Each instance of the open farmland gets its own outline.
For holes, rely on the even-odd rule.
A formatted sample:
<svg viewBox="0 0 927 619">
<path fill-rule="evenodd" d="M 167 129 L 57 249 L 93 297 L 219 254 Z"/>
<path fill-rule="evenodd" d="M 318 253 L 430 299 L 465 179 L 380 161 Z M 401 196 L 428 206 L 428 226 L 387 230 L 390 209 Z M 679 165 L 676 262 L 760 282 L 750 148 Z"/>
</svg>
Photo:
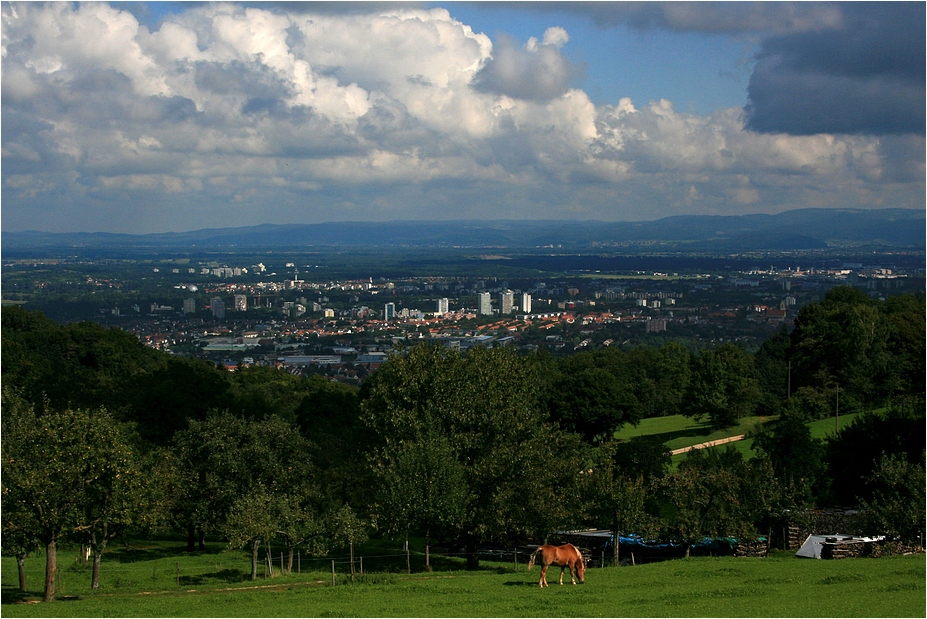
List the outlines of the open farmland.
<svg viewBox="0 0 927 619">
<path fill-rule="evenodd" d="M 451 560 L 437 565 L 434 572 L 415 571 L 423 564 L 421 554 L 413 555 L 413 574 L 393 571 L 369 573 L 351 583 L 342 564 L 336 587 L 331 585 L 330 569 L 283 576 L 251 582 L 247 579 L 247 560 L 240 551 L 225 551 L 131 561 L 127 554 L 119 558 L 97 592 L 90 591 L 88 572 L 63 569 L 63 597 L 54 603 L 26 603 L 40 598 L 39 589 L 24 598 L 16 592 L 16 567 L 11 559 L 3 558 L 3 617 L 87 617 L 91 616 L 188 617 L 287 616 L 330 617 L 369 616 L 398 617 L 595 616 L 658 617 L 768 617 L 791 616 L 852 617 L 861 616 L 909 617 L 925 615 L 924 555 L 836 561 L 799 560 L 791 553 L 776 553 L 766 559 L 730 558 L 695 558 L 629 567 L 588 570 L 584 586 L 537 588 L 538 569 L 528 573 L 523 566 L 485 562 L 478 572 L 464 572 L 462 561 Z M 29 578 L 34 588 L 41 583 L 41 559 L 31 559 Z M 140 550 L 141 558 L 152 553 Z"/>
</svg>

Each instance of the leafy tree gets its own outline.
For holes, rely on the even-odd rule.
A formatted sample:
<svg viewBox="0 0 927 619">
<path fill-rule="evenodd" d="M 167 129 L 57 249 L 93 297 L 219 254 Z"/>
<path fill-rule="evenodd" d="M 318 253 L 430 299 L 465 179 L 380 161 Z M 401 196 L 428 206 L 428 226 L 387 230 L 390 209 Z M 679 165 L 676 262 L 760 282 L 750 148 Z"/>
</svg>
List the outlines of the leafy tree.
<svg viewBox="0 0 927 619">
<path fill-rule="evenodd" d="M 317 470 L 309 460 L 311 445 L 294 426 L 275 416 L 258 421 L 246 419 L 225 412 L 212 414 L 202 421 L 191 421 L 189 428 L 176 434 L 173 443 L 180 467 L 184 491 L 178 502 L 178 522 L 190 531 L 219 531 L 241 543 L 270 540 L 265 529 L 258 530 L 257 524 L 269 523 L 274 532 L 281 529 L 281 515 L 277 512 L 276 501 L 282 497 L 298 497 L 305 509 L 314 504 L 320 510 L 325 508 Z M 233 536 L 230 532 L 231 523 L 238 523 L 247 528 L 242 534 Z M 259 490 L 273 501 L 244 500 Z M 261 509 L 261 514 L 243 512 L 245 504 L 250 510 Z M 188 550 L 193 550 L 194 540 L 191 534 L 188 539 Z"/>
<path fill-rule="evenodd" d="M 408 496 L 419 501 L 431 497 L 437 503 L 409 505 L 404 514 L 420 509 L 432 512 L 442 503 L 454 507 L 451 515 L 463 506 L 464 519 L 453 537 L 468 549 L 468 567 L 477 567 L 476 546 L 480 542 L 511 540 L 524 535 L 543 535 L 566 523 L 581 518 L 576 481 L 580 450 L 577 440 L 546 425 L 538 412 L 541 387 L 535 360 L 519 356 L 509 349 L 471 349 L 465 359 L 458 353 L 427 345 L 413 348 L 405 356 L 393 355 L 366 384 L 361 405 L 363 421 L 379 439 L 370 456 L 379 484 L 398 489 L 405 480 Z M 393 466 L 400 458 L 408 461 L 410 453 L 426 453 L 428 476 L 404 480 Z M 451 494 L 434 495 L 435 479 L 456 479 L 462 475 L 467 488 Z"/>
<path fill-rule="evenodd" d="M 84 322 L 60 326 L 37 312 L 29 312 L 18 307 L 9 307 L 2 312 L 2 368 L 4 384 L 21 388 L 24 397 L 41 411 L 47 403 L 52 408 L 93 408 L 103 406 L 114 412 L 122 410 L 126 404 L 123 397 L 125 386 L 138 375 L 153 371 L 163 366 L 166 356 L 162 353 L 143 346 L 133 334 L 117 329 L 107 329 L 94 323 Z"/>
<path fill-rule="evenodd" d="M 230 547 L 240 548 L 250 544 L 251 550 L 251 580 L 257 580 L 259 556 L 259 548 L 262 541 L 268 543 L 272 538 L 276 529 L 271 507 L 274 503 L 274 497 L 269 494 L 264 487 L 260 485 L 247 493 L 235 499 L 231 506 L 227 516 L 218 529 L 228 538 Z"/>
<path fill-rule="evenodd" d="M 800 418 L 784 417 L 761 427 L 754 438 L 754 446 L 766 454 L 776 477 L 788 488 L 792 489 L 792 494 L 798 499 L 810 499 L 814 487 L 826 474 L 826 466 L 823 459 L 825 452 L 824 440 L 812 438 L 810 430 Z"/>
<path fill-rule="evenodd" d="M 556 376 L 550 383 L 549 407 L 551 418 L 559 422 L 563 429 L 580 434 L 586 441 L 593 444 L 610 438 L 614 432 L 626 423 L 635 423 L 641 418 L 642 410 L 632 387 L 634 383 L 625 355 L 619 350 L 607 348 L 602 350 L 573 355 L 561 360 Z"/>
<path fill-rule="evenodd" d="M 697 419 L 707 418 L 715 428 L 724 428 L 735 424 L 738 419 L 753 414 L 759 403 L 761 395 L 760 386 L 756 376 L 752 357 L 740 347 L 731 343 L 725 343 L 715 349 L 704 349 L 696 360 L 689 395 L 689 415 Z"/>
<path fill-rule="evenodd" d="M 923 297 L 918 298 L 911 295 L 897 295 L 889 298 L 885 304 L 886 321 L 889 332 L 887 346 L 892 356 L 888 366 L 888 375 L 885 382 L 885 391 L 891 396 L 914 396 L 925 393 L 925 377 L 927 377 L 925 343 L 927 339 L 925 335 L 925 303 Z"/>
<path fill-rule="evenodd" d="M 659 438 L 654 436 L 638 436 L 626 441 L 620 441 L 612 444 L 613 453 L 612 458 L 616 466 L 627 475 L 633 477 L 641 477 L 650 482 L 662 479 L 671 463 L 671 452 Z"/>
<path fill-rule="evenodd" d="M 639 416 L 639 407 L 631 388 L 606 370 L 598 367 L 589 367 L 576 372 L 566 371 L 556 387 L 556 394 L 551 406 L 552 417 L 560 421 L 561 425 L 565 430 L 578 433 L 588 442 L 595 443 L 609 438 L 621 425 L 632 419 L 636 421 Z"/>
<path fill-rule="evenodd" d="M 681 413 L 684 408 L 684 402 L 689 385 L 692 379 L 691 366 L 691 354 L 687 348 L 677 342 L 670 342 L 659 349 L 656 360 L 650 372 L 655 385 L 654 402 L 651 413 L 663 416 Z"/>
<path fill-rule="evenodd" d="M 130 386 L 128 394 L 132 412 L 131 420 L 135 421 L 143 438 L 157 445 L 167 445 L 175 433 L 188 427 L 189 420 L 202 421 L 210 410 L 227 410 L 233 406 L 234 400 L 231 391 L 229 372 L 217 369 L 207 361 L 184 357 L 170 357 L 163 368 L 137 376 Z"/>
<path fill-rule="evenodd" d="M 2 517 L 2 536 L 0 542 L 4 555 L 14 555 L 17 564 L 19 588 L 21 592 L 27 592 L 25 565 L 25 560 L 28 554 L 40 548 L 40 541 L 37 533 L 38 529 L 33 520 L 30 512 L 22 510 L 22 505 L 12 505 L 7 501 L 6 488 L 4 485 L 4 505 Z M 18 507 L 19 511 L 14 511 Z"/>
<path fill-rule="evenodd" d="M 246 417 L 257 419 L 261 419 L 274 415 L 295 424 L 297 418 L 297 410 L 308 392 L 309 382 L 305 378 L 265 366 L 240 367 L 230 375 L 230 395 L 234 400 L 232 410 Z"/>
<path fill-rule="evenodd" d="M 366 447 L 375 441 L 360 419 L 360 392 L 358 388 L 329 380 L 319 376 L 313 376 L 305 381 L 306 390 L 295 412 L 297 426 L 313 445 L 312 460 L 324 473 L 331 493 L 340 500 L 359 505 L 372 501 L 368 491 L 375 486 L 369 480 L 370 473 L 365 456 Z"/>
<path fill-rule="evenodd" d="M 277 537 L 281 537 L 287 552 L 286 571 L 292 572 L 295 549 L 302 545 L 311 555 L 325 555 L 329 550 L 332 542 L 331 529 L 328 523 L 335 503 L 320 503 L 317 493 L 308 488 L 306 492 L 291 491 L 276 495 L 273 500 L 273 514 Z"/>
<path fill-rule="evenodd" d="M 692 545 L 706 537 L 752 537 L 757 535 L 757 523 L 768 517 L 775 508 L 777 491 L 769 462 L 758 458 L 746 463 L 738 452 L 729 446 L 725 449 L 704 449 L 691 451 L 675 473 L 665 478 L 664 487 L 672 514 L 667 522 L 668 536 L 686 543 L 687 557 Z"/>
<path fill-rule="evenodd" d="M 81 517 L 76 530 L 80 537 L 87 540 L 92 554 L 92 589 L 98 590 L 102 558 L 109 541 L 122 534 L 127 528 L 139 525 L 145 520 L 143 513 L 149 506 L 142 502 L 146 494 L 144 487 L 146 478 L 139 465 L 139 459 L 125 428 L 109 418 L 104 409 L 95 413 L 100 422 L 94 424 L 84 436 L 88 448 L 97 452 L 91 479 L 81 490 L 83 494 Z"/>
<path fill-rule="evenodd" d="M 351 557 L 351 565 L 352 575 L 354 572 L 354 546 L 366 543 L 368 536 L 369 522 L 358 515 L 356 511 L 348 504 L 344 504 L 331 515 L 331 533 L 335 542 L 346 544 L 350 547 Z"/>
<path fill-rule="evenodd" d="M 619 563 L 619 538 L 622 533 L 633 533 L 648 537 L 655 533 L 658 527 L 656 518 L 652 516 L 647 506 L 653 484 L 641 475 L 633 476 L 618 466 L 612 453 L 614 445 L 603 446 L 604 453 L 600 459 L 583 477 L 585 492 L 590 518 L 594 524 L 607 526 L 613 532 L 613 563 L 616 567 Z"/>
<path fill-rule="evenodd" d="M 765 414 L 778 414 L 784 402 L 788 400 L 791 395 L 789 355 L 789 345 L 790 341 L 787 327 L 783 326 L 780 331 L 768 337 L 760 347 L 754 357 L 754 363 L 758 380 L 762 393 L 760 408 Z"/>
<path fill-rule="evenodd" d="M 25 540 L 36 538 L 44 545 L 46 554 L 45 602 L 55 598 L 55 574 L 57 567 L 57 544 L 62 537 L 89 528 L 87 514 L 96 514 L 102 522 L 120 519 L 118 509 L 111 510 L 106 503 L 124 499 L 114 487 L 114 478 L 129 473 L 131 466 L 125 443 L 121 438 L 115 422 L 105 410 L 90 411 L 82 409 L 47 412 L 39 417 L 32 406 L 6 388 L 3 395 L 2 448 L 4 518 L 12 519 L 7 525 Z M 97 568 L 94 573 L 95 580 L 99 574 Z"/>
<path fill-rule="evenodd" d="M 925 529 L 925 478 L 923 455 L 919 462 L 911 462 L 902 454 L 883 454 L 872 473 L 866 480 L 872 500 L 860 499 L 864 525 L 871 535 L 885 535 L 891 539 L 898 539 L 909 542 L 922 542 Z"/>
<path fill-rule="evenodd" d="M 790 337 L 789 355 L 792 360 L 792 374 L 796 386 L 832 389 L 839 387 L 847 409 L 895 395 L 923 394 L 924 390 L 924 319 L 925 313 L 923 301 L 904 295 L 884 303 L 874 302 L 857 289 L 843 287 L 830 290 L 822 302 L 809 304 L 801 309 Z"/>
<path fill-rule="evenodd" d="M 466 471 L 446 437 L 432 434 L 425 434 L 415 439 L 380 452 L 374 462 L 376 478 L 381 481 L 377 498 L 383 510 L 377 524 L 387 534 L 408 536 L 410 532 L 424 532 L 426 545 L 431 538 L 446 539 L 457 534 L 463 525 L 470 499 L 467 495 Z"/>
<path fill-rule="evenodd" d="M 782 409 L 782 418 L 790 418 L 803 421 L 810 421 L 832 417 L 839 412 L 839 392 L 836 388 L 830 389 L 803 386 L 797 389 L 793 395 L 785 403 Z"/>
<path fill-rule="evenodd" d="M 925 446 L 925 423 L 923 399 L 915 399 L 913 403 L 909 403 L 905 406 L 894 405 L 883 415 L 865 413 L 858 416 L 837 435 L 827 440 L 825 458 L 829 480 L 829 489 L 824 498 L 829 502 L 840 505 L 853 505 L 858 498 L 868 501 L 872 501 L 868 486 L 861 485 L 861 480 L 871 477 L 878 461 L 886 454 L 900 456 L 913 464 L 921 461 Z"/>
</svg>

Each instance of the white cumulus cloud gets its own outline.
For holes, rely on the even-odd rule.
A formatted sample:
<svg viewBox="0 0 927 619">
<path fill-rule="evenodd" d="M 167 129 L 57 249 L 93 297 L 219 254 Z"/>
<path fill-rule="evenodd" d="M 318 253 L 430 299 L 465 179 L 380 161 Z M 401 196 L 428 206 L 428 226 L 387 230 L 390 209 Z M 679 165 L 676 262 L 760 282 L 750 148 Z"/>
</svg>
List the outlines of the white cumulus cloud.
<svg viewBox="0 0 927 619">
<path fill-rule="evenodd" d="M 645 219 L 674 212 L 768 212 L 813 205 L 852 206 L 874 198 L 899 206 L 917 206 L 923 197 L 923 138 L 756 133 L 745 129 L 742 109 L 719 110 L 708 116 L 680 112 L 668 99 L 597 106 L 575 82 L 580 70 L 564 54 L 571 39 L 564 27 L 552 26 L 523 43 L 502 36 L 496 41 L 451 17 L 445 9 L 386 4 L 346 13 L 300 5 L 298 13 L 274 5 L 192 4 L 150 31 L 128 12 L 102 3 L 5 3 L 2 7 L 2 178 L 4 225 L 12 229 L 42 228 L 143 231 L 271 222 L 355 219 L 471 217 Z"/>
</svg>

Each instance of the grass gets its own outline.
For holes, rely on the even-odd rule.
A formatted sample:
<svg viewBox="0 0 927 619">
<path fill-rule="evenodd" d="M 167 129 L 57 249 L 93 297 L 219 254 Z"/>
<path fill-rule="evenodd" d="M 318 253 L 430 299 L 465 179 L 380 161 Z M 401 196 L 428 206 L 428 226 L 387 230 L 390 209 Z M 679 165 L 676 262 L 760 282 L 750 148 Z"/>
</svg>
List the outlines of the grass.
<svg viewBox="0 0 927 619">
<path fill-rule="evenodd" d="M 657 436 L 671 450 L 738 435 L 746 435 L 770 418 L 757 416 L 741 418 L 736 426 L 714 431 L 707 422 L 698 422 L 689 417 L 676 415 L 643 419 L 637 426 L 626 425 L 613 436 L 618 439 L 626 440 L 639 436 Z M 813 438 L 824 438 L 833 436 L 835 425 L 834 418 L 829 418 L 808 423 Z M 747 438 L 743 440 L 725 444 L 724 448 L 730 446 L 737 450 L 747 459 L 754 456 L 752 438 Z M 837 421 L 837 428 L 842 429 L 848 426 L 859 414 L 840 415 Z M 686 453 L 672 456 L 671 469 L 675 470 L 680 462 L 686 458 Z"/>
<path fill-rule="evenodd" d="M 854 414 L 840 415 L 836 420 L 836 425 L 833 417 L 810 422 L 808 425 L 811 431 L 812 437 L 821 439 L 832 437 L 835 432 L 835 427 L 839 430 L 846 428 L 861 413 L 852 413 Z"/>
<path fill-rule="evenodd" d="M 696 422 L 691 418 L 680 415 L 667 416 L 643 419 L 637 426 L 626 426 L 614 434 L 616 438 L 625 440 L 638 436 L 645 436 L 656 435 L 671 450 L 677 449 L 732 436 L 747 434 L 758 425 L 766 421 L 766 417 L 753 416 L 740 419 L 736 425 L 720 430 L 713 430 L 708 422 Z"/>
<path fill-rule="evenodd" d="M 336 617 L 601 617 L 770 617 L 791 616 L 852 617 L 861 616 L 908 617 L 925 615 L 925 569 L 924 555 L 835 561 L 796 559 L 793 553 L 777 553 L 768 558 L 695 558 L 629 567 L 589 569 L 584 586 L 556 586 L 556 572 L 549 590 L 537 588 L 538 570 L 528 573 L 522 563 L 516 572 L 512 564 L 482 562 L 483 570 L 464 572 L 461 559 L 447 559 L 433 572 L 405 573 L 405 555 L 385 571 L 368 574 L 351 583 L 342 564 L 337 586 L 331 586 L 330 558 L 320 562 L 326 569 L 246 582 L 248 566 L 245 553 L 222 549 L 218 542 L 212 552 L 167 556 L 175 547 L 139 548 L 140 556 L 131 551 L 105 562 L 101 590 L 89 590 L 89 572 L 65 569 L 62 599 L 52 603 L 25 603 L 40 599 L 40 590 L 25 596 L 17 594 L 15 561 L 5 556 L 2 561 L 2 616 L 7 617 L 268 617 L 281 616 Z M 29 579 L 32 585 L 41 585 L 42 559 L 31 559 Z M 176 570 L 185 580 L 176 585 Z M 420 568 L 422 556 L 413 556 Z"/>
</svg>

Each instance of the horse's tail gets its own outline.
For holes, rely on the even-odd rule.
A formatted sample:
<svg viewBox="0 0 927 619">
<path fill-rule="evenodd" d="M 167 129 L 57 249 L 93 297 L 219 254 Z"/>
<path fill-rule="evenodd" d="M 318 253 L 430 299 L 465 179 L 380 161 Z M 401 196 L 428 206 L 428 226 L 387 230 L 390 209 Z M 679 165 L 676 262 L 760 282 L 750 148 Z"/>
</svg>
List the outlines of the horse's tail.
<svg viewBox="0 0 927 619">
<path fill-rule="evenodd" d="M 530 571 L 533 569 L 535 562 L 537 554 L 540 552 L 541 548 L 539 547 L 531 554 L 528 565 L 527 570 Z"/>
</svg>

